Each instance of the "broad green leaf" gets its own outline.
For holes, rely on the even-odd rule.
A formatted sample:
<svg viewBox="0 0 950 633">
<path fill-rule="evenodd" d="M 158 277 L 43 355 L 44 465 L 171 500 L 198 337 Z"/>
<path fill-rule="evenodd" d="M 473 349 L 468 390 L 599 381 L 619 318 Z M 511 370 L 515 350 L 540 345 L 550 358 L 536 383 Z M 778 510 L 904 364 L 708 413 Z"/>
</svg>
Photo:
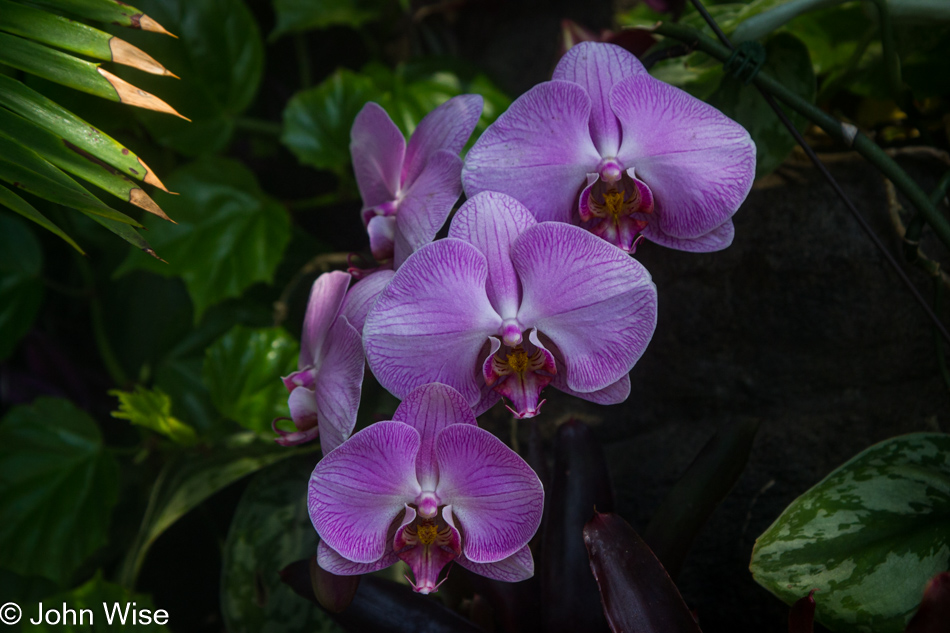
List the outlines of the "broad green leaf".
<svg viewBox="0 0 950 633">
<path fill-rule="evenodd" d="M 108 33 L 79 22 L 36 8 L 7 0 L 0 0 L 0 31 L 5 31 L 58 48 L 98 59 L 132 66 L 148 72 L 165 75 L 170 74 L 164 67 L 141 50 Z"/>
<path fill-rule="evenodd" d="M 0 213 L 0 360 L 7 358 L 13 351 L 20 339 L 30 328 L 40 307 L 43 296 L 43 286 L 41 278 L 43 263 L 42 249 L 26 224 L 14 216 Z M 4 200 L 0 194 L 0 203 Z"/>
<path fill-rule="evenodd" d="M 0 128 L 9 138 L 29 148 L 60 169 L 81 178 L 98 186 L 115 196 L 168 220 L 164 213 L 145 192 L 140 186 L 112 167 L 69 142 L 47 130 L 8 110 L 0 108 Z"/>
<path fill-rule="evenodd" d="M 950 570 L 950 434 L 918 433 L 888 439 L 860 453 L 793 502 L 756 541 L 750 567 L 756 581 L 790 605 L 816 587 L 816 619 L 833 631 L 872 633 L 899 633 L 917 608 L 927 581 L 938 572 Z"/>
<path fill-rule="evenodd" d="M 359 111 L 367 101 L 380 99 L 371 79 L 341 68 L 316 87 L 298 93 L 291 99 L 283 113 L 283 131 L 281 140 L 302 163 L 341 174 L 349 168 L 350 162 L 349 146 L 352 123 Z"/>
<path fill-rule="evenodd" d="M 117 462 L 105 449 L 97 426 L 89 416 L 64 399 L 41 398 L 30 405 L 13 408 L 0 423 L 0 514 L 4 519 L 0 524 L 0 565 L 21 574 L 41 575 L 57 582 L 67 581 L 88 556 L 106 543 L 112 510 L 117 500 L 119 471 Z"/>
<path fill-rule="evenodd" d="M 290 236 L 289 217 L 284 207 L 261 191 L 252 172 L 236 161 L 219 158 L 205 158 L 181 168 L 170 177 L 169 185 L 181 195 L 156 194 L 160 203 L 179 224 L 173 225 L 148 216 L 145 220 L 151 242 L 169 263 L 129 257 L 120 268 L 119 274 L 135 269 L 144 269 L 169 277 L 179 277 L 185 282 L 195 307 L 195 318 L 199 320 L 208 307 L 230 297 L 237 297 L 256 281 L 270 283 Z"/>
<path fill-rule="evenodd" d="M 257 93 L 262 74 L 264 60 L 263 45 L 256 21 L 242 0 L 146 0 L 138 4 L 148 13 L 178 35 L 180 39 L 152 38 L 145 34 L 129 34 L 128 40 L 148 51 L 180 76 L 180 81 L 154 76 L 141 76 L 131 71 L 122 71 L 123 76 L 150 91 L 161 95 L 190 119 L 191 123 L 143 111 L 135 112 L 157 142 L 190 156 L 215 153 L 226 147 L 234 130 L 235 120 L 250 104 Z"/>
<path fill-rule="evenodd" d="M 287 390 L 280 379 L 295 370 L 299 347 L 296 341 L 281 328 L 252 329 L 238 325 L 207 349 L 203 371 L 203 381 L 209 390 L 212 401 L 222 415 L 253 431 L 271 436 L 271 423 L 276 417 L 288 417 Z"/>
<path fill-rule="evenodd" d="M 68 141 L 80 149 L 119 169 L 123 174 L 165 190 L 165 187 L 152 171 L 138 156 L 106 134 L 21 82 L 0 73 L 0 105 L 7 107 L 12 111 Z"/>
<path fill-rule="evenodd" d="M 749 132 L 756 144 L 756 178 L 771 172 L 781 164 L 797 143 L 794 138 L 754 86 L 745 84 L 731 76 L 725 76 L 715 93 L 709 99 L 709 103 L 745 127 Z M 800 97 L 813 103 L 816 95 L 816 82 L 807 48 L 795 37 L 787 33 L 779 33 L 768 40 L 765 45 L 767 57 L 763 69 Z M 799 131 L 803 132 L 809 123 L 806 118 L 786 108 L 786 113 Z"/>
<path fill-rule="evenodd" d="M 64 233 L 59 227 L 49 220 L 31 205 L 9 189 L 0 184 L 0 205 L 4 206 L 39 225 L 55 234 L 67 242 L 81 254 L 85 255 L 85 253 L 74 240 Z"/>
<path fill-rule="evenodd" d="M 49 615 L 47 621 L 37 625 L 29 624 L 27 630 L 43 633 L 166 633 L 169 629 L 155 622 L 156 615 L 168 625 L 172 624 L 173 614 L 155 608 L 149 596 L 132 592 L 120 585 L 105 581 L 101 569 L 93 578 L 77 588 L 44 599 L 44 610 L 54 612 Z M 67 611 L 65 616 L 56 620 L 59 624 L 48 624 L 59 610 L 62 617 L 62 604 L 74 611 L 75 615 Z M 30 618 L 35 619 L 36 613 L 29 613 Z M 134 625 L 132 614 L 134 609 L 136 617 Z M 24 619 L 29 615 L 24 611 Z"/>
<path fill-rule="evenodd" d="M 366 22 L 380 17 L 386 9 L 396 6 L 392 0 L 274 0 L 273 4 L 277 19 L 277 23 L 270 37 L 274 39 L 289 32 L 298 32 L 340 25 L 344 26 L 357 27 Z"/>
<path fill-rule="evenodd" d="M 170 34 L 161 25 L 137 8 L 120 0 L 35 0 L 36 4 L 66 11 L 75 15 L 109 24 L 111 24 L 158 33 Z"/>
<path fill-rule="evenodd" d="M 142 426 L 167 436 L 175 442 L 186 446 L 195 444 L 198 438 L 193 428 L 175 418 L 171 413 L 171 398 L 158 388 L 148 389 L 138 385 L 133 393 L 119 390 L 111 390 L 107 393 L 119 398 L 119 409 L 112 412 L 112 417 L 129 420 L 134 425 Z"/>
<path fill-rule="evenodd" d="M 299 597 L 281 580 L 278 572 L 294 561 L 315 555 L 317 536 L 309 517 L 307 502 L 308 481 L 318 455 L 312 454 L 278 464 L 255 475 L 245 491 L 235 512 L 224 547 L 221 592 L 221 605 L 227 630 L 233 633 L 280 633 L 286 631 L 305 631 L 327 633 L 342 631 L 316 605 Z"/>
<path fill-rule="evenodd" d="M 408 138 L 420 120 L 433 109 L 454 96 L 469 93 L 482 94 L 484 101 L 483 113 L 469 142 L 473 143 L 485 128 L 510 105 L 510 99 L 483 75 L 470 67 L 436 60 L 428 60 L 392 70 L 378 64 L 370 64 L 359 74 L 340 69 L 319 85 L 296 95 L 285 108 L 282 141 L 302 163 L 341 174 L 347 171 L 351 162 L 349 150 L 350 129 L 357 114 L 367 101 L 373 101 L 381 105 Z"/>
<path fill-rule="evenodd" d="M 135 542 L 129 550 L 122 569 L 122 583 L 127 586 L 133 584 L 150 547 L 159 536 L 180 518 L 214 494 L 247 475 L 278 461 L 308 451 L 294 451 L 271 443 L 263 442 L 253 434 L 246 433 L 232 437 L 215 451 L 193 451 L 182 455 L 166 464 L 153 487 L 148 506 Z"/>
</svg>

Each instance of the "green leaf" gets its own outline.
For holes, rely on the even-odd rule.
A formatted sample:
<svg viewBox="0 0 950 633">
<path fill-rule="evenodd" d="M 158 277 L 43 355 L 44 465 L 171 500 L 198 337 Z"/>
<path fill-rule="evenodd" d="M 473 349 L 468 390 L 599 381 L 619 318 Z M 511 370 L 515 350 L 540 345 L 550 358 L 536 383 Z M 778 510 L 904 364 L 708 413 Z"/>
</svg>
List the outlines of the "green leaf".
<svg viewBox="0 0 950 633">
<path fill-rule="evenodd" d="M 273 419 L 288 416 L 287 391 L 280 378 L 295 370 L 300 345 L 281 328 L 252 329 L 237 325 L 207 349 L 203 371 L 203 381 L 209 390 L 212 401 L 221 414 L 256 432 L 272 436 L 271 424 Z"/>
<path fill-rule="evenodd" d="M 273 0 L 274 7 L 277 17 L 277 24 L 269 39 L 273 40 L 286 33 L 320 29 L 338 25 L 354 27 L 358 27 L 365 22 L 379 18 L 385 10 L 396 5 L 392 0 Z"/>
<path fill-rule="evenodd" d="M 132 66 L 148 72 L 166 75 L 170 74 L 162 65 L 141 50 L 108 33 L 71 19 L 40 9 L 6 0 L 0 0 L 0 31 L 4 31 L 46 44 L 50 46 L 98 59 Z"/>
<path fill-rule="evenodd" d="M 148 216 L 145 221 L 152 244 L 168 260 L 167 264 L 144 258 L 130 256 L 120 267 L 118 275 L 134 269 L 145 269 L 168 277 L 177 276 L 184 280 L 195 307 L 195 319 L 199 319 L 208 307 L 230 297 L 236 297 L 257 281 L 270 283 L 290 236 L 290 220 L 284 207 L 261 191 L 252 172 L 238 162 L 220 158 L 206 158 L 178 169 L 169 180 L 170 186 L 182 195 L 174 196 L 158 193 L 159 202 L 179 223 L 175 226 Z"/>
<path fill-rule="evenodd" d="M 97 426 L 89 416 L 64 399 L 41 398 L 31 405 L 13 408 L 0 423 L 0 514 L 4 519 L 0 524 L 0 565 L 23 575 L 40 575 L 58 582 L 69 579 L 88 556 L 106 543 L 112 510 L 117 500 L 119 471 L 116 461 L 105 449 Z"/>
<path fill-rule="evenodd" d="M 719 88 L 709 99 L 709 103 L 745 127 L 749 132 L 756 144 L 756 178 L 771 172 L 781 164 L 796 145 L 794 138 L 754 86 L 745 84 L 733 77 L 728 75 L 723 78 Z M 802 42 L 788 33 L 780 33 L 770 38 L 765 45 L 767 57 L 763 69 L 796 94 L 814 104 L 816 93 L 816 82 L 808 50 Z M 786 108 L 786 113 L 799 131 L 803 132 L 809 123 L 806 118 Z"/>
<path fill-rule="evenodd" d="M 298 93 L 291 99 L 284 111 L 282 141 L 302 163 L 339 174 L 345 173 L 350 164 L 349 146 L 352 123 L 359 111 L 367 101 L 380 98 L 371 79 L 341 68 L 316 87 Z"/>
<path fill-rule="evenodd" d="M 255 475 L 245 491 L 237 508 L 224 546 L 221 593 L 221 602 L 226 628 L 230 633 L 277 633 L 285 631 L 307 631 L 323 633 L 341 632 L 316 605 L 299 597 L 281 580 L 278 572 L 294 561 L 312 556 L 316 552 L 317 536 L 310 520 L 307 504 L 308 481 L 316 459 L 316 454 L 283 462 Z"/>
<path fill-rule="evenodd" d="M 32 122 L 67 140 L 80 149 L 117 168 L 126 175 L 164 189 L 164 185 L 138 156 L 106 134 L 21 82 L 0 73 L 0 104 Z"/>
<path fill-rule="evenodd" d="M 67 242 L 81 254 L 85 255 L 85 253 L 74 240 L 62 231 L 59 227 L 49 220 L 31 205 L 16 194 L 0 184 L 0 205 L 4 206 L 48 230 L 52 232 Z"/>
<path fill-rule="evenodd" d="M 0 129 L 0 179 L 40 197 L 74 209 L 87 212 L 120 222 L 137 226 L 143 226 L 135 220 L 110 208 L 89 192 L 33 151 L 15 141 Z"/>
<path fill-rule="evenodd" d="M 17 218 L 3 213 L 0 217 L 0 360 L 7 358 L 13 351 L 20 339 L 30 328 L 37 314 L 43 298 L 43 287 L 41 277 L 43 265 L 42 249 L 27 225 Z M 4 200 L 0 194 L 0 204 Z"/>
<path fill-rule="evenodd" d="M 171 623 L 171 614 L 161 609 L 156 610 L 149 596 L 132 592 L 122 586 L 105 581 L 101 569 L 94 577 L 79 587 L 44 599 L 46 611 L 62 611 L 62 604 L 75 612 L 75 616 L 68 612 L 56 625 L 44 623 L 29 626 L 29 630 L 44 633 L 132 633 L 136 632 L 157 633 L 167 633 L 168 628 L 155 623 L 155 617 L 159 616 L 163 622 Z M 132 610 L 136 611 L 136 624 L 132 623 Z M 24 613 L 24 617 L 36 618 L 36 614 Z M 147 623 L 143 616 L 147 609 Z M 124 625 L 119 614 L 125 617 Z M 108 624 L 111 616 L 113 624 Z"/>
<path fill-rule="evenodd" d="M 189 452 L 167 463 L 158 478 L 151 492 L 148 506 L 135 542 L 129 550 L 122 569 L 122 583 L 127 586 L 132 585 L 150 547 L 158 537 L 181 517 L 217 492 L 247 475 L 278 461 L 307 451 L 288 450 L 273 443 L 262 442 L 253 434 L 246 433 L 234 436 L 213 452 Z"/>
<path fill-rule="evenodd" d="M 936 573 L 950 569 L 950 434 L 918 433 L 893 438 L 872 446 L 831 473 L 826 478 L 793 502 L 756 541 L 750 567 L 756 581 L 790 605 L 816 587 L 816 619 L 831 630 L 883 633 L 900 633 L 919 604 L 926 582 Z"/>
<path fill-rule="evenodd" d="M 133 6 L 120 0 L 35 0 L 36 4 L 62 10 L 86 18 L 106 23 L 148 31 L 169 34 L 164 28 L 140 10 Z"/>
<path fill-rule="evenodd" d="M 171 415 L 171 398 L 158 388 L 151 390 L 138 385 L 133 393 L 119 390 L 109 390 L 109 394 L 115 396 L 119 399 L 119 410 L 111 412 L 112 417 L 129 420 L 132 424 L 145 427 L 167 436 L 175 442 L 187 446 L 195 444 L 198 438 L 193 428 L 177 419 Z"/>
<path fill-rule="evenodd" d="M 250 105 L 257 93 L 263 71 L 264 57 L 263 45 L 256 21 L 242 0 L 146 0 L 139 3 L 146 12 L 180 36 L 178 40 L 149 38 L 147 34 L 129 33 L 128 40 L 147 50 L 180 76 L 180 81 L 171 81 L 161 77 L 133 75 L 134 71 L 120 71 L 123 76 L 150 91 L 160 94 L 192 121 L 191 123 L 144 111 L 135 112 L 156 141 L 189 156 L 215 153 L 226 147 L 234 129 L 235 119 Z"/>
<path fill-rule="evenodd" d="M 28 147 L 61 170 L 68 172 L 100 187 L 118 198 L 136 205 L 164 219 L 168 219 L 164 213 L 144 191 L 139 185 L 111 166 L 49 131 L 6 109 L 0 107 L 0 130 L 10 138 L 22 145 Z"/>
<path fill-rule="evenodd" d="M 367 101 L 374 101 L 382 106 L 407 138 L 426 114 L 452 97 L 468 93 L 482 94 L 484 101 L 483 111 L 469 144 L 510 105 L 510 99 L 483 75 L 470 66 L 439 60 L 425 60 L 392 70 L 378 64 L 370 64 L 359 74 L 346 70 L 339 70 L 319 85 L 296 95 L 285 108 L 282 141 L 304 164 L 342 174 L 350 167 L 350 129 L 357 114 Z"/>
</svg>

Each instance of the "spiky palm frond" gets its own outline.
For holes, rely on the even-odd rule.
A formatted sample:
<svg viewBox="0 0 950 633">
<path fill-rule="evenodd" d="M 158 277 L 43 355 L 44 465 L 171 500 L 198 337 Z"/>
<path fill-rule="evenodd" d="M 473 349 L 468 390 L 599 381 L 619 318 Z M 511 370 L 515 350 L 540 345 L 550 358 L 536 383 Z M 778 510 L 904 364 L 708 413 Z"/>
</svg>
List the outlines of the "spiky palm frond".
<svg viewBox="0 0 950 633">
<path fill-rule="evenodd" d="M 85 214 L 141 250 L 156 255 L 135 228 L 142 226 L 136 220 L 108 206 L 71 177 L 84 180 L 115 196 L 169 221 L 168 217 L 144 190 L 142 182 L 167 191 L 157 176 L 136 154 L 108 135 L 14 77 L 0 72 L 0 182 L 0 204 L 48 229 L 82 252 L 76 242 L 12 189 L 18 189 Z M 112 101 L 181 116 L 163 100 L 124 81 L 96 63 L 82 58 L 114 62 L 157 75 L 176 76 L 145 52 L 111 34 L 72 18 L 113 24 L 174 36 L 138 9 L 116 0 L 34 0 L 28 4 L 17 0 L 0 0 L 0 65 L 20 71 Z"/>
</svg>

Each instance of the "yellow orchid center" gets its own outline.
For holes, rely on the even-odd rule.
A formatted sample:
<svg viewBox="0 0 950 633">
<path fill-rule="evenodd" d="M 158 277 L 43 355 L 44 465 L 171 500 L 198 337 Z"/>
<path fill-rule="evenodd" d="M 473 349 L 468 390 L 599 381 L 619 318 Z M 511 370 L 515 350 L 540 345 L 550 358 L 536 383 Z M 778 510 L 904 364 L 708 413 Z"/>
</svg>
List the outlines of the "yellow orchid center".
<svg viewBox="0 0 950 633">
<path fill-rule="evenodd" d="M 423 546 L 427 546 L 435 542 L 438 536 L 438 527 L 433 523 L 424 523 L 418 526 L 417 537 Z"/>
</svg>

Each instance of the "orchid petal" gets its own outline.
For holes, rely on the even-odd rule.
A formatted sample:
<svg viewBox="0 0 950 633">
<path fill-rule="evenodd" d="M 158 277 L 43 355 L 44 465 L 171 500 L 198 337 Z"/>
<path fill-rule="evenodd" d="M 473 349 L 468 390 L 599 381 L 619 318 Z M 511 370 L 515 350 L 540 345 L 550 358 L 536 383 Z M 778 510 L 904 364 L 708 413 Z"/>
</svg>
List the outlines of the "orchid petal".
<svg viewBox="0 0 950 633">
<path fill-rule="evenodd" d="M 434 153 L 417 179 L 405 193 L 400 203 L 395 219 L 394 246 L 394 268 L 398 269 L 408 256 L 423 246 L 433 241 L 445 222 L 462 192 L 461 179 L 462 162 L 458 155 L 445 150 L 441 150 Z"/>
<path fill-rule="evenodd" d="M 393 415 L 393 420 L 403 422 L 412 426 L 419 432 L 421 440 L 416 466 L 417 479 L 424 490 L 434 490 L 438 477 L 438 471 L 434 453 L 436 436 L 444 428 L 452 424 L 477 424 L 469 404 L 458 391 L 444 384 L 431 383 L 419 387 L 410 392 L 400 404 Z"/>
<path fill-rule="evenodd" d="M 509 250 L 512 244 L 521 232 L 538 223 L 527 208 L 515 199 L 503 193 L 485 191 L 471 197 L 460 208 L 453 219 L 449 231 L 449 236 L 463 240 L 475 246 L 485 255 L 488 265 L 487 294 L 495 310 L 504 318 L 512 318 L 516 316 L 521 294 L 518 278 L 511 263 Z"/>
<path fill-rule="evenodd" d="M 395 564 L 399 559 L 391 549 L 378 560 L 370 563 L 357 563 L 346 559 L 321 540 L 317 547 L 317 563 L 323 569 L 333 574 L 344 576 L 365 574 L 380 570 Z"/>
<path fill-rule="evenodd" d="M 277 419 L 287 419 L 285 418 L 279 418 L 272 421 L 272 430 L 279 436 L 273 439 L 277 444 L 288 447 L 300 445 L 317 439 L 319 435 L 319 427 L 316 423 L 315 417 L 311 427 L 304 430 L 300 430 L 291 432 L 283 431 L 276 426 Z"/>
<path fill-rule="evenodd" d="M 379 295 L 389 282 L 394 274 L 392 270 L 379 270 L 361 279 L 349 289 L 340 310 L 341 315 L 345 316 L 349 322 L 357 331 L 361 333 L 368 313 L 371 309 Z"/>
<path fill-rule="evenodd" d="M 485 291 L 488 268 L 484 256 L 476 247 L 459 240 L 447 238 L 425 246 L 410 257 L 396 273 L 368 315 L 364 328 L 364 345 L 369 366 L 381 385 L 399 398 L 404 398 L 415 388 L 426 383 L 439 382 L 450 386 L 460 392 L 469 404 L 476 404 L 481 396 L 476 376 L 479 355 L 488 336 L 498 329 L 502 320 L 493 310 Z"/>
<path fill-rule="evenodd" d="M 361 338 L 359 332 L 351 326 L 345 317 L 340 316 L 330 331 L 325 353 L 315 379 L 315 398 L 320 427 L 321 446 L 324 454 L 334 449 L 350 435 L 355 425 L 360 399 L 364 368 L 364 358 Z"/>
<path fill-rule="evenodd" d="M 357 433 L 318 462 L 310 479 L 308 499 L 309 513 L 316 531 L 328 545 L 346 559 L 359 563 L 377 562 L 385 554 L 388 546 L 387 535 L 390 525 L 404 508 L 405 504 L 414 500 L 421 490 L 415 476 L 415 463 L 420 441 L 418 431 L 403 423 L 386 421 L 374 424 Z"/>
<path fill-rule="evenodd" d="M 551 386 L 563 392 L 594 403 L 604 405 L 618 404 L 625 401 L 629 396 L 631 389 L 631 384 L 629 374 L 626 374 L 617 381 L 600 390 L 584 393 L 572 390 L 567 384 L 564 371 L 559 371 L 551 382 Z"/>
<path fill-rule="evenodd" d="M 446 150 L 457 157 L 468 140 L 478 121 L 482 110 L 483 100 L 481 95 L 467 94 L 453 97 L 427 114 L 415 128 L 406 150 L 402 174 L 402 182 L 409 187 L 423 171 L 432 156 L 440 150 Z"/>
<path fill-rule="evenodd" d="M 534 561 L 529 547 L 526 545 L 514 554 L 497 562 L 491 563 L 475 563 L 469 560 L 464 555 L 457 557 L 456 562 L 467 570 L 485 577 L 506 582 L 517 582 L 529 579 L 534 576 Z"/>
<path fill-rule="evenodd" d="M 307 365 L 301 369 L 281 378 L 288 392 L 293 392 L 296 388 L 302 387 L 312 390 L 314 385 L 314 369 L 313 365 Z"/>
<path fill-rule="evenodd" d="M 292 419 L 298 430 L 305 431 L 317 426 L 319 419 L 319 415 L 314 388 L 298 387 L 290 393 L 288 400 L 288 404 Z"/>
<path fill-rule="evenodd" d="M 351 277 L 347 273 L 340 271 L 332 271 L 321 275 L 315 280 L 312 286 L 308 301 L 301 339 L 301 350 L 298 363 L 300 369 L 313 364 L 319 356 L 327 334 L 339 312 Z"/>
<path fill-rule="evenodd" d="M 526 327 L 535 327 L 558 347 L 565 363 L 567 383 L 571 389 L 585 393 L 602 389 L 615 382 L 629 371 L 642 354 L 651 338 L 656 324 L 656 289 L 646 268 L 619 249 L 577 227 L 556 223 L 542 223 L 525 231 L 513 245 L 512 258 L 525 290 L 518 319 Z"/>
<path fill-rule="evenodd" d="M 538 220 L 571 221 L 579 191 L 585 182 L 586 174 L 596 170 L 601 158 L 591 139 L 588 123 L 590 116 L 590 99 L 582 87 L 572 82 L 553 81 L 539 84 L 517 99 L 481 136 L 467 155 L 463 169 L 464 192 L 470 197 L 484 190 L 503 192 L 524 203 Z"/>
<path fill-rule="evenodd" d="M 619 123 L 610 106 L 609 95 L 612 87 L 625 77 L 646 74 L 646 70 L 640 61 L 628 51 L 616 45 L 596 42 L 581 42 L 572 48 L 562 57 L 554 71 L 552 79 L 570 81 L 582 86 L 590 97 L 592 103 L 589 126 L 591 139 L 602 157 L 616 156 L 621 143 L 621 131 Z"/>
<path fill-rule="evenodd" d="M 710 232 L 694 238 L 676 238 L 664 234 L 656 224 L 649 224 L 643 229 L 642 233 L 645 238 L 655 243 L 666 247 L 689 252 L 712 252 L 725 249 L 732 244 L 735 234 L 734 222 L 730 219 Z"/>
<path fill-rule="evenodd" d="M 469 560 L 476 563 L 497 562 L 515 553 L 529 541 L 539 527 L 543 505 L 543 489 L 537 476 L 524 460 L 488 431 L 471 425 L 452 425 L 442 430 L 436 442 L 436 456 L 439 466 L 440 478 L 436 493 L 443 503 L 452 506 L 454 514 L 464 533 L 463 552 Z"/>
<path fill-rule="evenodd" d="M 370 247 L 374 258 L 379 262 L 383 262 L 393 259 L 394 255 L 394 243 L 395 239 L 397 218 L 394 216 L 373 216 L 369 221 L 367 227 L 370 243 Z"/>
<path fill-rule="evenodd" d="M 402 167 L 407 145 L 402 134 L 382 107 L 370 101 L 361 110 L 355 118 L 351 131 L 350 150 L 355 174 L 364 209 L 374 207 L 396 198 L 400 190 Z"/>
<path fill-rule="evenodd" d="M 623 139 L 618 158 L 625 166 L 635 168 L 637 174 L 652 190 L 655 202 L 655 219 L 663 233 L 672 237 L 689 238 L 701 236 L 720 226 L 733 215 L 750 191 L 755 171 L 755 145 L 746 130 L 714 108 L 677 88 L 644 75 L 625 79 L 616 85 L 610 95 L 610 101 L 623 129 Z"/>
</svg>

